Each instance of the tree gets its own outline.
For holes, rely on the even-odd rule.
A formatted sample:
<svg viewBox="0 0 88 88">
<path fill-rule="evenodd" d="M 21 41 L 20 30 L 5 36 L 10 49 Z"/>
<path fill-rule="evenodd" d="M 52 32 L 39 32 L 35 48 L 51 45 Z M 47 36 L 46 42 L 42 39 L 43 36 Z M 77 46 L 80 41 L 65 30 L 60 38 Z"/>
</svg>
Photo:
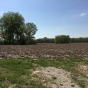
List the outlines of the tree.
<svg viewBox="0 0 88 88">
<path fill-rule="evenodd" d="M 36 25 L 33 23 L 28 23 L 30 22 L 26 23 L 25 30 L 25 34 L 27 43 L 27 45 L 29 41 L 29 43 L 33 42 L 34 43 L 35 43 L 34 40 L 35 37 L 34 36 L 37 31 L 38 30 Z M 30 41 L 31 41 L 31 42 L 30 42 Z"/>
<path fill-rule="evenodd" d="M 42 38 L 36 39 L 36 42 L 39 43 L 54 43 L 55 38 L 54 40 L 54 38 L 49 38 L 46 37 Z"/>
<path fill-rule="evenodd" d="M 46 37 L 43 38 L 44 43 L 48 43 L 48 38 Z"/>
<path fill-rule="evenodd" d="M 59 35 L 55 37 L 55 43 L 70 43 L 70 39 L 69 35 Z"/>
<path fill-rule="evenodd" d="M 35 43 L 34 39 L 34 35 L 38 29 L 37 28 L 35 24 L 33 23 L 29 23 L 29 22 L 25 24 L 24 21 L 24 19 L 22 15 L 17 12 L 13 13 L 15 12 L 6 12 L 8 13 L 4 13 L 2 17 L 0 19 L 0 39 L 4 40 L 4 43 L 7 44 L 26 44 L 27 41 L 27 44 L 30 43 L 34 42 L 32 43 L 34 44 Z"/>
<path fill-rule="evenodd" d="M 12 12 L 6 12 L 8 13 L 4 13 L 2 17 L 0 19 L 0 23 L 4 23 L 2 25 L 1 31 L 2 29 L 2 36 L 1 36 L 4 40 L 5 41 L 9 44 L 13 44 L 14 40 L 14 37 L 17 41 L 20 40 L 21 36 L 22 34 L 23 36 L 23 31 L 24 19 L 21 14 L 20 15 L 17 11 L 16 13 Z"/>
<path fill-rule="evenodd" d="M 36 32 L 38 30 L 36 25 L 33 23 L 28 23 L 30 22 L 26 23 L 26 28 L 27 26 L 28 31 L 27 31 L 29 36 L 33 36 Z"/>
</svg>

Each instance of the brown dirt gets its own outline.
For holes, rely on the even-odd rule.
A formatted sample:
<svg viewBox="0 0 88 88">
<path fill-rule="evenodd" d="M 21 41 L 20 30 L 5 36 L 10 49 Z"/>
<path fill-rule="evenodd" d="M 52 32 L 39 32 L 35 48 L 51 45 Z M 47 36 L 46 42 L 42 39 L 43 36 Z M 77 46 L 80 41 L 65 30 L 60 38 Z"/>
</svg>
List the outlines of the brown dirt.
<svg viewBox="0 0 88 88">
<path fill-rule="evenodd" d="M 59 44 L 47 43 L 49 44 L 44 43 L 43 44 L 29 45 L 0 45 L 0 59 L 5 58 L 11 58 L 11 57 L 15 58 L 20 57 L 39 57 L 37 58 L 41 57 L 39 58 L 44 57 L 62 57 L 75 56 L 79 56 L 88 57 L 88 43 L 83 43 L 69 44 Z"/>
</svg>

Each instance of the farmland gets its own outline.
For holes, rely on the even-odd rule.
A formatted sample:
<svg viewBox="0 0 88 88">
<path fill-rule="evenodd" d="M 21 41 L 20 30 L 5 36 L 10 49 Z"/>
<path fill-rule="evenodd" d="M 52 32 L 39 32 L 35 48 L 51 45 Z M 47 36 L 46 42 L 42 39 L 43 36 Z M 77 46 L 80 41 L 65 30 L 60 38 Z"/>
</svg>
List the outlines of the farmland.
<svg viewBox="0 0 88 88">
<path fill-rule="evenodd" d="M 49 43 L 51 44 L 47 43 L 42 43 L 44 44 L 29 45 L 0 45 L 0 56 L 1 60 L 3 58 L 10 58 L 25 57 L 32 57 L 36 58 L 47 57 L 51 57 L 49 58 L 54 57 L 64 57 L 73 56 L 77 56 L 88 57 L 88 43 L 79 43 L 65 44 L 59 44 Z"/>
<path fill-rule="evenodd" d="M 66 44 L 42 43 L 43 44 L 29 45 L 0 45 L 0 71 L 0 88 L 88 88 L 88 43 L 78 43 Z"/>
</svg>

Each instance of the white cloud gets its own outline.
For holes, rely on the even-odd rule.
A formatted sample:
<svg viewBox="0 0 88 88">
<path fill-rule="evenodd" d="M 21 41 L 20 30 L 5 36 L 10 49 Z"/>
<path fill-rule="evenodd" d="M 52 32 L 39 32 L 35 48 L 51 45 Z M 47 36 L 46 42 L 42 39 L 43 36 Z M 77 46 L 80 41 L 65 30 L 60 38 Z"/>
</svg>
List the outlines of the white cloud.
<svg viewBox="0 0 88 88">
<path fill-rule="evenodd" d="M 86 14 L 87 13 L 84 13 L 80 14 L 80 16 L 85 16 Z"/>
</svg>

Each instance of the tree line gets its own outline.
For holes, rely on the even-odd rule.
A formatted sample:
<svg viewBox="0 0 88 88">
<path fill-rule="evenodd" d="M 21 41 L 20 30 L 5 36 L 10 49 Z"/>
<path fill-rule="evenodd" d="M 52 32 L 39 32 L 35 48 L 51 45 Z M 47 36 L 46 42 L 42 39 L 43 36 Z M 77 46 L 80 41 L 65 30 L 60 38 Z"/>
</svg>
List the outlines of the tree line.
<svg viewBox="0 0 88 88">
<path fill-rule="evenodd" d="M 30 22 L 25 23 L 25 19 L 24 18 L 20 13 L 16 12 L 8 12 L 4 13 L 2 17 L 0 19 L 0 41 L 1 39 L 0 44 L 22 44 L 20 45 L 25 44 L 35 44 L 36 42 L 35 41 L 35 37 L 34 36 L 37 31 L 38 30 L 36 25 L 34 23 L 30 23 Z"/>
<path fill-rule="evenodd" d="M 70 38 L 69 35 L 58 35 L 56 36 L 54 37 L 56 38 L 47 38 L 47 37 L 36 39 L 36 42 L 39 43 L 57 43 L 55 44 L 62 43 L 88 43 L 88 37 L 84 37 L 74 38 Z"/>
<path fill-rule="evenodd" d="M 46 37 L 42 38 L 36 39 L 36 43 L 54 43 L 54 38 L 49 38 Z"/>
</svg>

